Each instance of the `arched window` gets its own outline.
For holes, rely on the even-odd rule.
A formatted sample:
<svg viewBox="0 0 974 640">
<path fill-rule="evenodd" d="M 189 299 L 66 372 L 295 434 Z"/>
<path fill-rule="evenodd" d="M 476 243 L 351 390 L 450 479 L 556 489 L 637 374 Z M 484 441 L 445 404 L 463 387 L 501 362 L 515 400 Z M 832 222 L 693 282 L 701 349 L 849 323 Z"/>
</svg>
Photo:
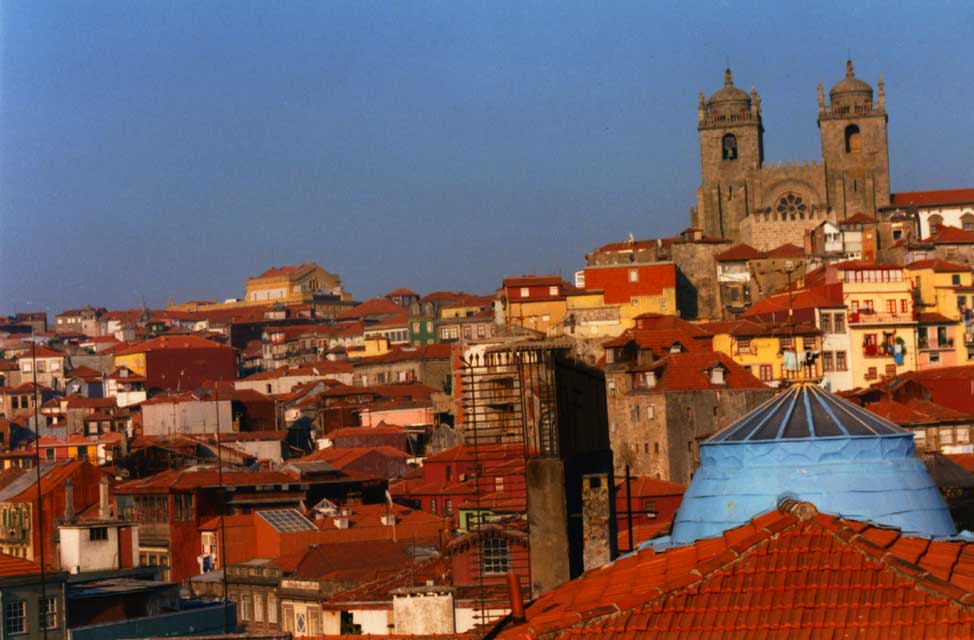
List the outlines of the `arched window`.
<svg viewBox="0 0 974 640">
<path fill-rule="evenodd" d="M 943 218 L 939 214 L 935 214 L 928 217 L 928 223 L 931 234 L 938 232 L 939 227 L 943 225 Z"/>
<path fill-rule="evenodd" d="M 856 154 L 861 152 L 861 141 L 860 130 L 857 125 L 849 125 L 845 130 L 845 153 Z"/>
<path fill-rule="evenodd" d="M 779 199 L 775 209 L 780 215 L 782 220 L 795 219 L 798 214 L 804 216 L 807 210 L 807 206 L 802 197 L 802 196 L 790 192 L 785 194 Z"/>
<path fill-rule="evenodd" d="M 724 160 L 737 160 L 738 154 L 736 136 L 728 133 L 722 137 L 722 156 Z"/>
<path fill-rule="evenodd" d="M 961 224 L 962 228 L 966 231 L 974 231 L 974 213 L 968 212 L 961 216 Z"/>
</svg>

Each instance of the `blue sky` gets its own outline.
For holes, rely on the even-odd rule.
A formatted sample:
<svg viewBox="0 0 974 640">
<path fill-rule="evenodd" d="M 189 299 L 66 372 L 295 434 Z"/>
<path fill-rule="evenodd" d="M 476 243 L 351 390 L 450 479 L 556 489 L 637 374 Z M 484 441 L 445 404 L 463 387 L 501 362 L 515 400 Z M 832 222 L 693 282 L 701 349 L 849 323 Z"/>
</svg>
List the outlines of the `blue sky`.
<svg viewBox="0 0 974 640">
<path fill-rule="evenodd" d="M 141 1 L 59 2 L 0 2 L 0 313 L 39 308 L 51 313 L 87 303 L 117 308 L 186 300 L 242 296 L 244 279 L 270 266 L 313 260 L 342 276 L 347 288 L 360 300 L 398 287 L 492 291 L 506 274 L 571 273 L 582 265 L 584 253 L 607 241 L 672 234 L 686 226 L 700 176 L 695 120 L 697 92 L 719 89 L 728 60 L 739 87 L 756 85 L 762 96 L 767 160 L 819 159 L 815 84 L 839 81 L 850 52 L 859 75 L 874 85 L 881 72 L 886 80 L 893 191 L 974 186 L 971 59 L 972 3 L 878 3 L 514 2 Z"/>
</svg>

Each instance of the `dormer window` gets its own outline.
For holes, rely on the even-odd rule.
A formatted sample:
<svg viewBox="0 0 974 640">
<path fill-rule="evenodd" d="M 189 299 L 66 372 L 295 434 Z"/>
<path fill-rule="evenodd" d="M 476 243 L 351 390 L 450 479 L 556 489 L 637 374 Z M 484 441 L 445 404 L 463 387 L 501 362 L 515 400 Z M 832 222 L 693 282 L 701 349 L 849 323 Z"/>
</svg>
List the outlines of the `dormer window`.
<svg viewBox="0 0 974 640">
<path fill-rule="evenodd" d="M 710 380 L 711 384 L 716 385 L 725 385 L 725 368 L 719 364 L 715 364 L 710 371 Z"/>
<path fill-rule="evenodd" d="M 669 352 L 672 353 L 682 353 L 684 349 L 681 343 L 675 341 L 671 346 Z"/>
</svg>

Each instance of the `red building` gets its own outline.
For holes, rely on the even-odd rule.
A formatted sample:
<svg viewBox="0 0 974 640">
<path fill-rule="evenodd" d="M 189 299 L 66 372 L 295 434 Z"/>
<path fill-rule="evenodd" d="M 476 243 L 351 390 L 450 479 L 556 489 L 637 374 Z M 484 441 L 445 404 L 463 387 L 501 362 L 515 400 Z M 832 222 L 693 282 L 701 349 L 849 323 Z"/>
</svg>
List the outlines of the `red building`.
<svg viewBox="0 0 974 640">
<path fill-rule="evenodd" d="M 194 389 L 201 386 L 204 381 L 235 380 L 237 373 L 236 352 L 232 347 L 194 336 L 181 335 L 177 336 L 162 336 L 114 352 L 116 366 L 125 364 L 132 370 L 146 376 L 146 389 Z"/>
<path fill-rule="evenodd" d="M 631 263 L 632 264 L 590 266 L 584 269 L 585 290 L 603 290 L 605 304 L 629 304 L 633 297 L 663 295 L 667 289 L 676 290 L 676 266 L 672 263 Z"/>
<path fill-rule="evenodd" d="M 34 469 L 7 469 L 0 480 L 0 497 L 0 513 L 0 517 L 5 525 L 0 531 L 0 546 L 5 552 L 40 563 L 42 539 L 44 564 L 48 567 L 58 567 L 58 556 L 55 541 L 55 522 L 69 514 L 78 513 L 99 502 L 99 483 L 103 474 L 88 462 L 75 460 L 59 462 L 43 467 L 40 488 L 40 504 Z M 14 491 L 13 495 L 5 495 Z"/>
<path fill-rule="evenodd" d="M 306 499 L 308 484 L 282 472 L 257 472 L 223 471 L 222 476 L 216 470 L 194 471 L 171 470 L 120 485 L 115 490 L 120 512 L 127 518 L 140 524 L 140 551 L 144 565 L 164 566 L 163 577 L 174 582 L 184 580 L 201 573 L 198 557 L 201 546 L 200 523 L 215 516 L 251 513 L 258 508 L 265 509 L 297 507 Z"/>
</svg>

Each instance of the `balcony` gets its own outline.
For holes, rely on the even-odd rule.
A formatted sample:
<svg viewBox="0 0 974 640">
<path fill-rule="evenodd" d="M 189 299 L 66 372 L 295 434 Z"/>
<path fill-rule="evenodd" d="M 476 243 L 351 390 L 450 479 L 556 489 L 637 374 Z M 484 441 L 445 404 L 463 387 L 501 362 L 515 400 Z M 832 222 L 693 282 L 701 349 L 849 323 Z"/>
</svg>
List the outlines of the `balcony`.
<svg viewBox="0 0 974 640">
<path fill-rule="evenodd" d="M 856 325 L 895 324 L 913 324 L 915 321 L 911 313 L 900 313 L 878 312 L 872 310 L 864 309 L 849 314 L 849 325 Z"/>
<path fill-rule="evenodd" d="M 950 350 L 954 348 L 954 338 L 948 338 L 944 340 L 936 340 L 922 339 L 918 340 L 918 349 L 923 350 Z"/>
</svg>

